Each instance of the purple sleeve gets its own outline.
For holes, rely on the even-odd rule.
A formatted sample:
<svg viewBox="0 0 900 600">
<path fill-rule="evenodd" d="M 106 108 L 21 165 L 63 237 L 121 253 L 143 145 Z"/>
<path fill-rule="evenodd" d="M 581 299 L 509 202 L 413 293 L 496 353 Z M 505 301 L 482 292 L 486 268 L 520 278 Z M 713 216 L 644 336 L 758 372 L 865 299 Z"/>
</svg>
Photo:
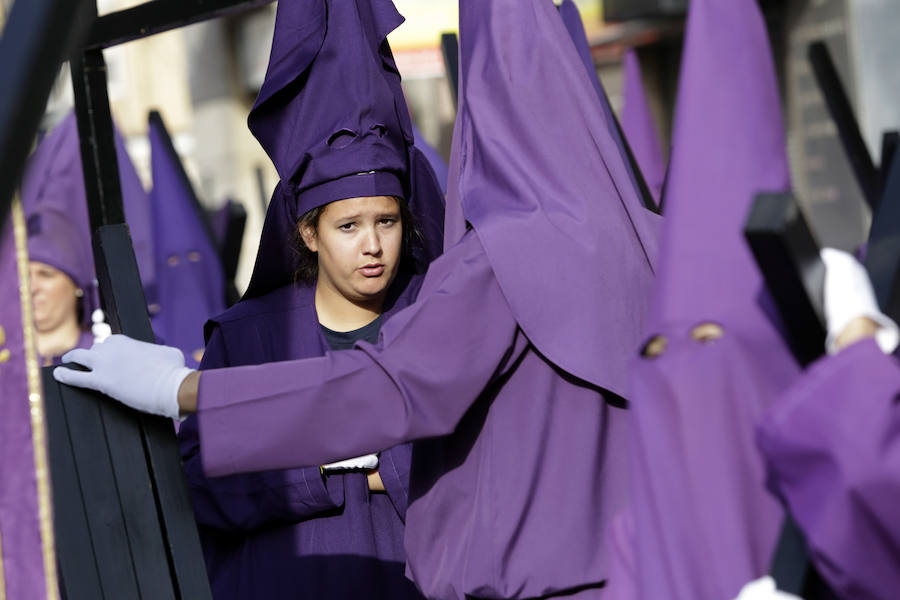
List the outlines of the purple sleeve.
<svg viewBox="0 0 900 600">
<path fill-rule="evenodd" d="M 896 518 L 900 499 L 900 412 L 896 403 L 900 385 L 900 365 L 894 357 L 884 355 L 872 340 L 865 340 L 817 363 L 774 405 L 758 429 L 758 442 L 768 466 L 770 488 L 786 501 L 809 542 L 817 568 L 840 597 L 866 599 L 893 599 L 900 588 L 900 519 Z"/>
<path fill-rule="evenodd" d="M 405 521 L 405 517 L 408 504 L 409 478 L 412 450 L 412 445 L 408 443 L 395 446 L 380 453 L 379 461 L 379 474 L 393 506 L 400 518 Z"/>
<path fill-rule="evenodd" d="M 396 315 L 384 326 L 379 347 L 362 343 L 358 349 L 328 353 L 324 357 L 203 372 L 200 380 L 199 401 L 200 436 L 206 472 L 213 475 L 318 464 L 386 449 L 413 440 L 450 434 L 486 385 L 514 360 L 512 349 L 517 327 L 476 235 L 471 234 L 431 265 L 417 302 Z"/>
<path fill-rule="evenodd" d="M 343 504 L 343 476 L 328 477 L 327 487 L 317 467 L 277 471 L 266 471 L 209 479 L 203 474 L 197 418 L 193 415 L 183 423 L 178 434 L 187 482 L 197 522 L 203 526 L 228 531 L 250 531 L 275 524 L 294 523 L 321 513 L 335 510 Z M 222 367 L 228 364 L 225 347 L 221 333 L 216 328 L 208 343 L 200 369 Z"/>
</svg>

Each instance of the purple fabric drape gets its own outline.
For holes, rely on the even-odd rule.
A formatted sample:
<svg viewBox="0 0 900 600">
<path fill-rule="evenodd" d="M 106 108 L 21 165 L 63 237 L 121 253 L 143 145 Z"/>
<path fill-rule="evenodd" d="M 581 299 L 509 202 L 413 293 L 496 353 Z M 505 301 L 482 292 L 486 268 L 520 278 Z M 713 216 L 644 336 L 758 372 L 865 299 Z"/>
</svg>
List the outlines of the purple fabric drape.
<svg viewBox="0 0 900 600">
<path fill-rule="evenodd" d="M 628 141 L 635 159 L 640 167 L 647 184 L 659 205 L 666 167 L 657 130 L 647 100 L 643 84 L 639 60 L 635 49 L 629 49 L 625 54 L 623 60 L 623 104 L 621 118 L 621 124 L 624 135 Z"/>
</svg>

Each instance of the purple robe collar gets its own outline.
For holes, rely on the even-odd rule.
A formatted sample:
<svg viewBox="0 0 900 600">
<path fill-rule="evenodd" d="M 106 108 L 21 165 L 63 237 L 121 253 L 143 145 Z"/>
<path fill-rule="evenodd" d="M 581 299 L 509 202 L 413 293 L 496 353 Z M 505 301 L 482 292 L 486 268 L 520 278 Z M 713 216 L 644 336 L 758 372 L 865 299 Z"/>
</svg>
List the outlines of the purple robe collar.
<svg viewBox="0 0 900 600">
<path fill-rule="evenodd" d="M 573 375 L 627 398 L 626 367 L 631 353 L 638 347 L 653 274 L 656 217 L 643 207 L 628 169 L 590 81 L 553 3 L 543 0 L 462 0 L 460 4 L 460 98 L 448 195 L 449 225 L 459 228 L 459 211 L 477 232 L 517 321 L 533 344 L 548 360 Z"/>
<path fill-rule="evenodd" d="M 704 322 L 714 322 L 753 338 L 776 335 L 771 323 L 776 320 L 763 296 L 764 282 L 741 232 L 756 193 L 789 190 L 790 182 L 776 78 L 764 21 L 755 0 L 740 0 L 724 3 L 714 0 L 695 0 L 690 6 L 674 124 L 672 154 L 666 189 L 666 223 L 661 240 L 661 260 L 654 296 L 651 323 L 655 333 L 675 327 L 682 331 Z"/>
<path fill-rule="evenodd" d="M 433 259 L 439 251 L 442 228 L 443 198 L 437 181 L 427 162 L 413 147 L 412 127 L 396 68 L 386 36 L 404 21 L 390 0 L 296 0 L 278 5 L 273 43 L 266 79 L 249 118 L 248 125 L 274 163 L 280 178 L 268 210 L 256 263 L 245 298 L 258 296 L 292 282 L 295 260 L 290 244 L 297 221 L 309 210 L 344 198 L 386 195 L 406 199 L 432 242 L 417 250 L 424 261 Z"/>
</svg>

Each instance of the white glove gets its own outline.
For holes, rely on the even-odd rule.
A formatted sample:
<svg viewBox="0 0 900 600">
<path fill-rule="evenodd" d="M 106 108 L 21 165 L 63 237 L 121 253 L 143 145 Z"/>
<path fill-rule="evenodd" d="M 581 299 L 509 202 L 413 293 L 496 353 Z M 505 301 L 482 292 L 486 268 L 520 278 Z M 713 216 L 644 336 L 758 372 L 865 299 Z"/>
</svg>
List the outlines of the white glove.
<svg viewBox="0 0 900 600">
<path fill-rule="evenodd" d="M 90 350 L 76 349 L 65 354 L 62 358 L 63 362 L 78 363 L 92 370 L 87 373 L 58 366 L 53 372 L 54 378 L 64 384 L 96 390 L 142 412 L 176 418 L 180 415 L 177 399 L 178 390 L 182 382 L 193 370 L 186 367 L 183 355 L 179 349 L 134 340 L 124 335 L 112 335 L 102 343 L 95 343 Z"/>
<path fill-rule="evenodd" d="M 900 340 L 900 332 L 896 323 L 880 311 L 872 286 L 864 267 L 849 253 L 831 248 L 824 248 L 819 252 L 826 269 L 824 291 L 824 307 L 828 330 L 826 342 L 826 349 L 830 355 L 838 351 L 835 342 L 842 331 L 856 318 L 867 317 L 879 326 L 875 339 L 882 351 L 889 355 L 895 350 Z"/>
<path fill-rule="evenodd" d="M 363 470 L 371 470 L 377 468 L 379 463 L 377 454 L 369 454 L 364 456 L 355 458 L 348 459 L 321 466 L 323 471 L 340 471 Z"/>
<path fill-rule="evenodd" d="M 803 600 L 800 598 L 788 593 L 777 590 L 774 579 L 769 575 L 749 583 L 744 586 L 735 600 Z"/>
</svg>

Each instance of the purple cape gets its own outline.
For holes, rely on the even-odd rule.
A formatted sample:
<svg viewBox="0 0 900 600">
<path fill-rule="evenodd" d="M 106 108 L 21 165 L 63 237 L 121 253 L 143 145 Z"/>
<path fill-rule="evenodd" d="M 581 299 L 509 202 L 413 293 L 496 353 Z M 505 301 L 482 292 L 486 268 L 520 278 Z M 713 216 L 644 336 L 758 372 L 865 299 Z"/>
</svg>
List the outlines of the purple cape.
<svg viewBox="0 0 900 600">
<path fill-rule="evenodd" d="M 51 539 L 46 541 L 51 553 L 49 566 L 45 561 L 40 509 L 41 501 L 37 478 L 42 471 L 45 478 L 49 477 L 46 464 L 40 464 L 34 452 L 32 411 L 39 409 L 31 406 L 26 357 L 26 348 L 15 239 L 13 228 L 14 217 L 9 217 L 0 232 L 0 354 L 0 497 L 0 539 L 2 546 L 0 565 L 4 576 L 0 584 L 0 596 L 7 598 L 37 599 L 50 597 L 50 587 L 56 585 L 55 573 L 47 573 L 46 568 L 55 569 Z M 48 503 L 52 500 L 48 497 L 42 499 Z M 46 514 L 48 520 L 53 516 Z"/>
<path fill-rule="evenodd" d="M 669 343 L 659 358 L 639 360 L 632 372 L 634 392 L 631 405 L 634 417 L 633 480 L 637 590 L 639 598 L 718 599 L 734 597 L 743 584 L 766 573 L 783 512 L 763 487 L 764 469 L 754 445 L 753 425 L 776 395 L 798 374 L 798 368 L 774 323 L 761 276 L 741 234 L 744 221 L 756 192 L 787 190 L 789 182 L 776 80 L 764 24 L 755 0 L 695 0 L 690 4 L 675 118 L 673 149 L 667 186 L 666 215 L 651 317 L 652 334 L 665 336 Z M 691 338 L 694 326 L 712 321 L 724 331 L 722 338 L 704 344 Z"/>
<path fill-rule="evenodd" d="M 196 417 L 191 417 L 182 425 L 179 434 L 185 468 L 206 557 L 214 597 L 218 600 L 252 598 L 420 598 L 412 583 L 404 577 L 403 524 L 407 508 L 411 447 L 408 443 L 381 452 L 379 470 L 388 494 L 370 494 L 364 473 L 322 476 L 317 467 L 262 472 L 209 479 L 203 473 Z M 201 369 L 209 369 L 322 356 L 329 349 L 319 326 L 314 304 L 315 286 L 288 286 L 260 297 L 242 301 L 206 324 L 208 342 Z M 399 274 L 386 305 L 385 320 L 414 301 L 422 278 Z"/>
<path fill-rule="evenodd" d="M 520 326 L 545 357 L 567 372 L 626 398 L 629 394 L 626 373 L 629 354 L 638 347 L 653 274 L 657 217 L 643 207 L 614 134 L 563 24 L 551 2 L 529 0 L 525 9 L 520 0 L 480 0 L 460 3 L 460 104 L 454 138 L 453 174 L 448 195 L 449 229 L 459 209 L 476 231 Z M 566 95 L 550 92 L 565 89 Z"/>
<path fill-rule="evenodd" d="M 300 216 L 312 209 L 337 200 L 353 197 L 387 195 L 405 199 L 431 242 L 416 249 L 424 264 L 438 255 L 443 231 L 441 220 L 434 216 L 443 211 L 443 196 L 436 178 L 423 154 L 414 148 L 411 123 L 402 92 L 399 75 L 385 37 L 404 21 L 389 0 L 350 0 L 339 2 L 316 0 L 296 0 L 278 5 L 273 43 L 266 77 L 247 123 L 272 160 L 281 178 L 267 212 L 259 252 L 246 296 L 251 298 L 291 283 L 295 264 L 289 242 Z"/>
<path fill-rule="evenodd" d="M 758 440 L 768 468 L 768 486 L 790 506 L 791 512 L 806 536 L 815 565 L 839 597 L 866 600 L 887 600 L 895 597 L 900 584 L 900 527 L 896 509 L 900 500 L 900 412 L 896 401 L 900 388 L 900 365 L 894 357 L 884 355 L 871 339 L 854 345 L 835 356 L 821 359 L 770 408 L 759 428 Z"/>
<path fill-rule="evenodd" d="M 635 158 L 657 203 L 659 202 L 664 181 L 666 168 L 657 131 L 647 100 L 643 85 L 639 60 L 635 49 L 628 49 L 623 58 L 624 80 L 623 104 L 621 124 L 624 134 L 628 140 Z"/>
<path fill-rule="evenodd" d="M 184 354 L 188 366 L 197 367 L 204 346 L 203 325 L 208 318 L 224 310 L 225 287 L 223 270 L 218 252 L 207 229 L 201 209 L 186 178 L 160 119 L 151 118 L 149 126 L 153 188 L 151 194 L 154 229 L 154 246 L 157 257 L 157 287 L 160 309 L 154 320 L 154 330 L 169 345 L 179 348 Z"/>
</svg>

